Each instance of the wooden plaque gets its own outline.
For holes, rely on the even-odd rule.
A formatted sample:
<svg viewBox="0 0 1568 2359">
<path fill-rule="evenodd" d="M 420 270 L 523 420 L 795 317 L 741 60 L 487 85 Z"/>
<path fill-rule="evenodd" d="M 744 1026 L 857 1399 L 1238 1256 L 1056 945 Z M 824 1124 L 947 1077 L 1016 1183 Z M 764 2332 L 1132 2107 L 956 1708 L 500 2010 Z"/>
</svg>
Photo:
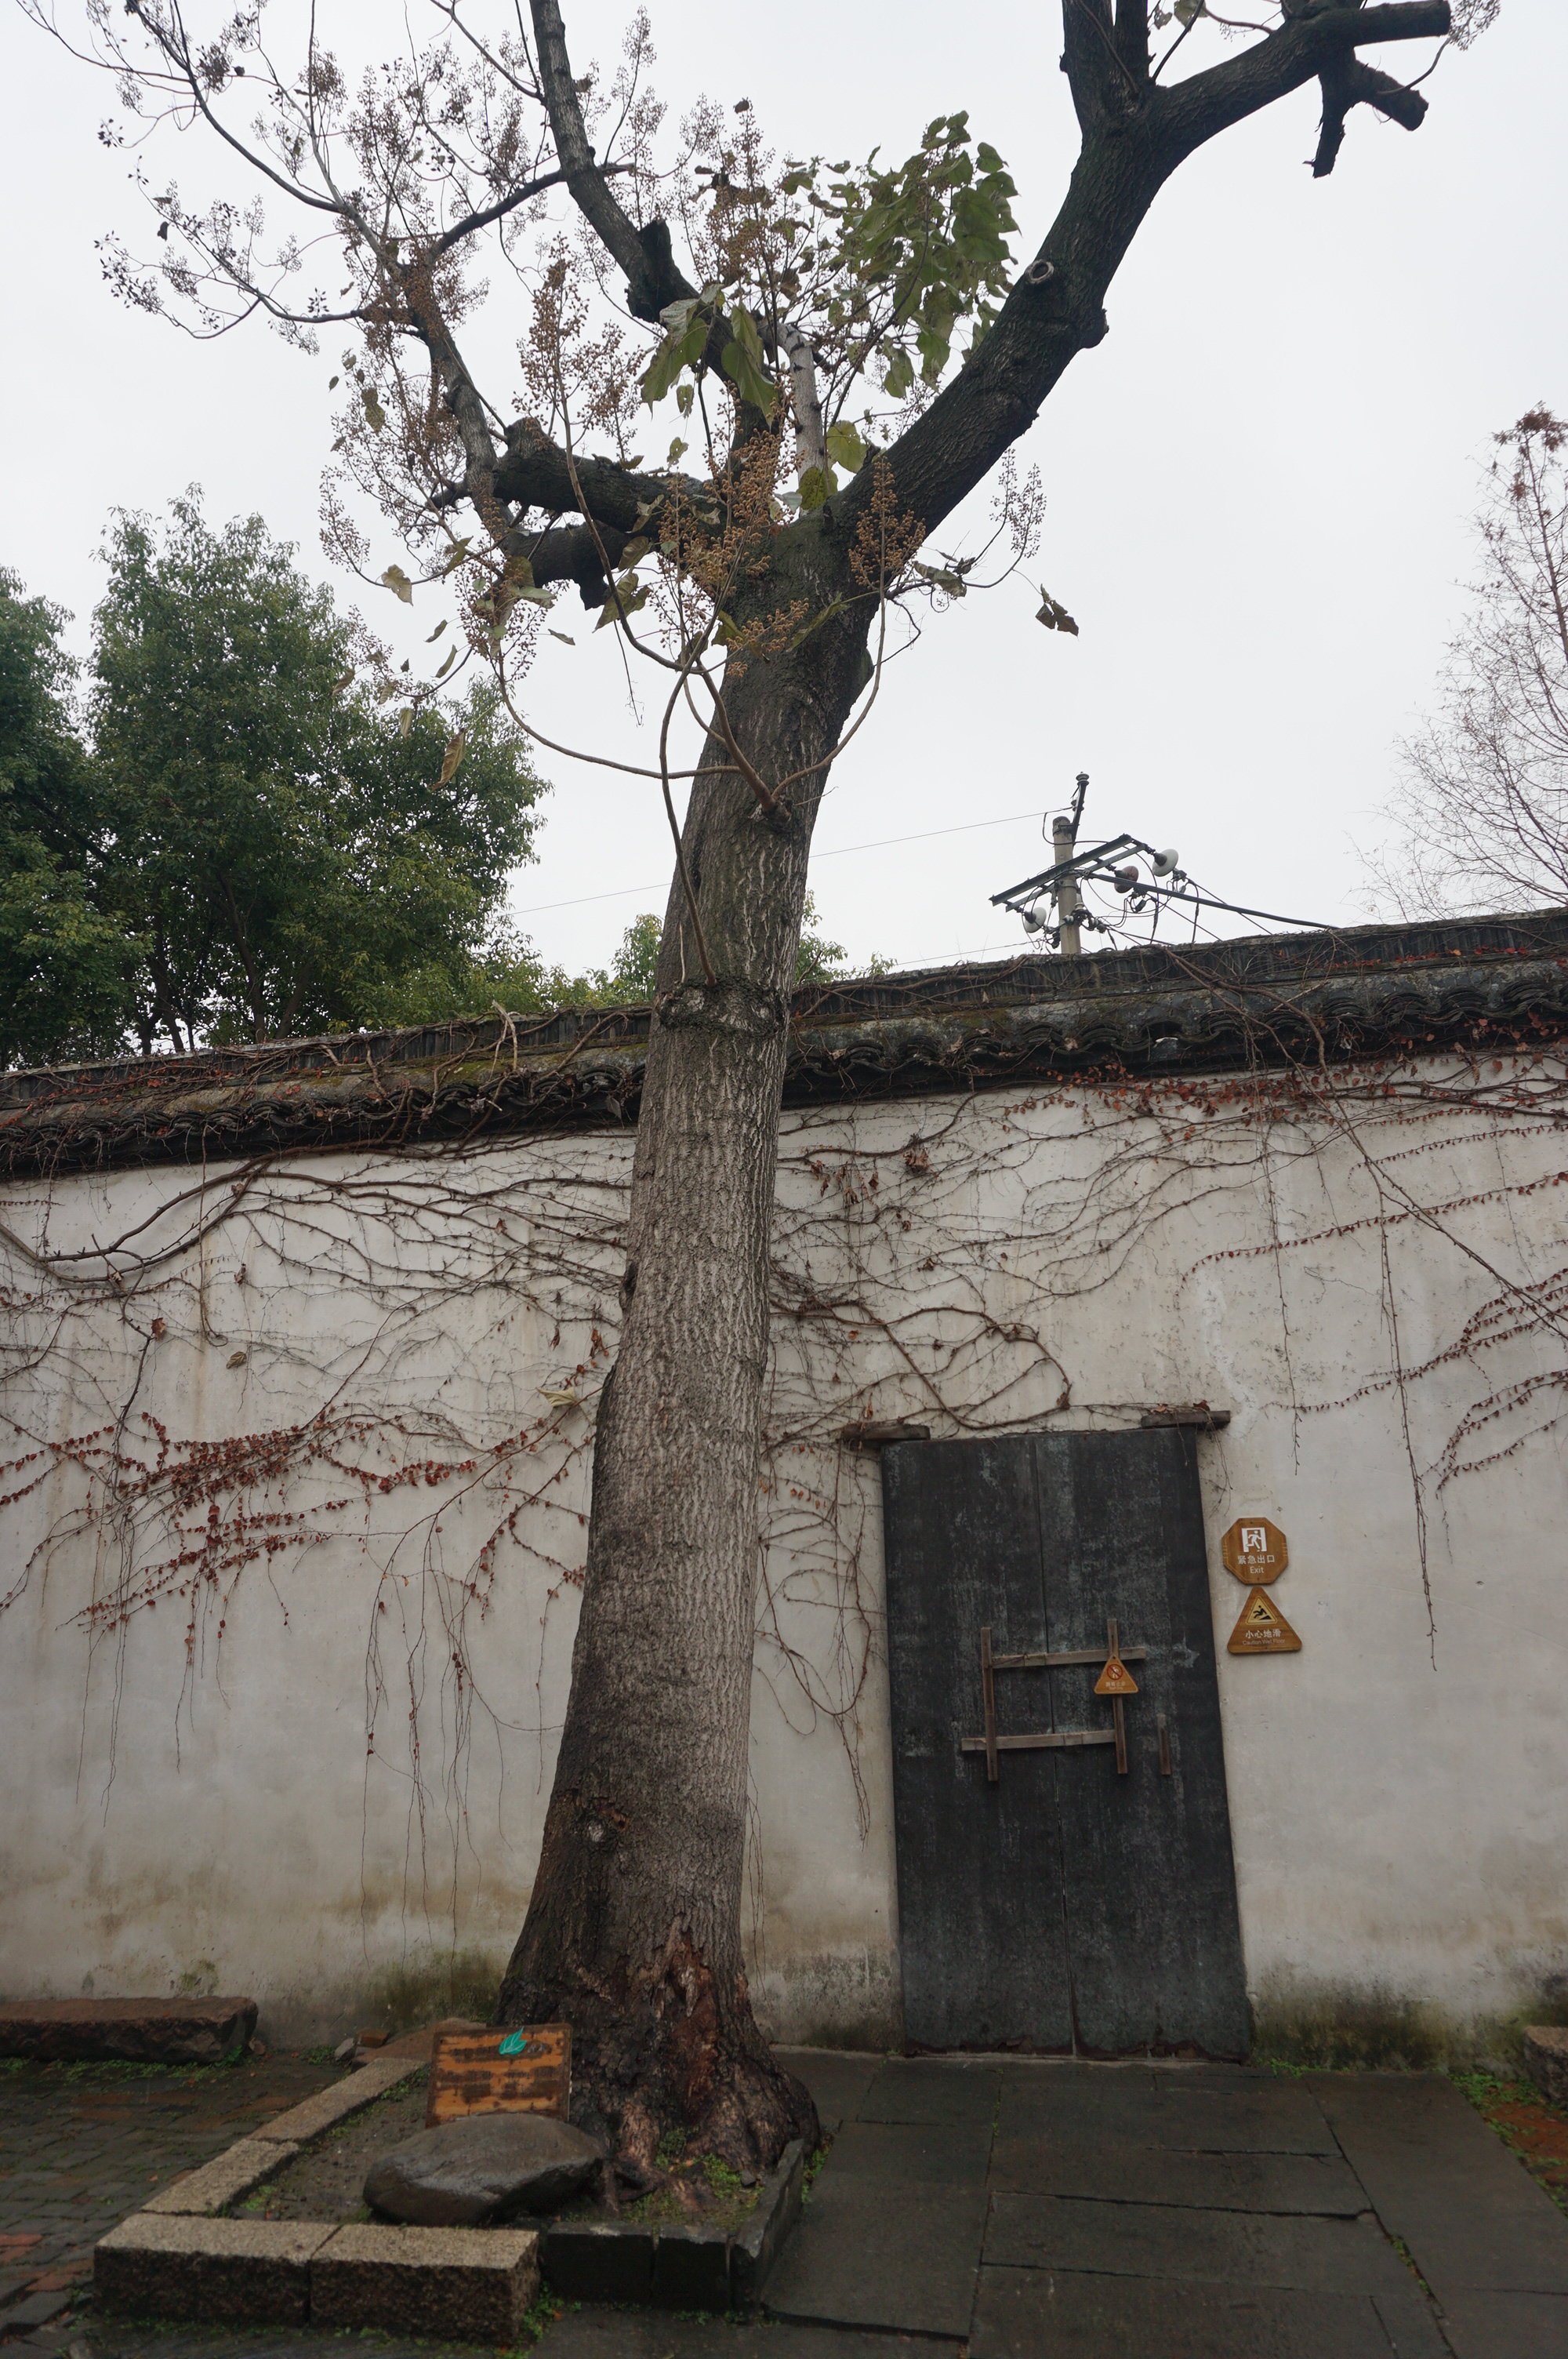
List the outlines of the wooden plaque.
<svg viewBox="0 0 1568 2359">
<path fill-rule="evenodd" d="M 1301 1651 L 1303 1642 L 1262 1588 L 1254 1586 L 1250 1591 L 1240 1616 L 1227 1642 L 1227 1651 L 1234 1655 Z"/>
<path fill-rule="evenodd" d="M 438 2034 L 432 2057 L 426 2122 L 427 2127 L 475 2114 L 506 2111 L 535 2111 L 568 2118 L 570 2082 L 570 2027 L 565 2024 L 522 2027 L 520 2032 L 492 2027 L 481 2031 Z M 521 2050 L 503 2054 L 503 2047 L 520 2041 Z"/>
<path fill-rule="evenodd" d="M 1224 1534 L 1221 1540 L 1221 1560 L 1227 1571 L 1248 1585 L 1271 1584 L 1288 1565 L 1286 1535 L 1266 1516 L 1248 1516 L 1238 1519 Z"/>
</svg>

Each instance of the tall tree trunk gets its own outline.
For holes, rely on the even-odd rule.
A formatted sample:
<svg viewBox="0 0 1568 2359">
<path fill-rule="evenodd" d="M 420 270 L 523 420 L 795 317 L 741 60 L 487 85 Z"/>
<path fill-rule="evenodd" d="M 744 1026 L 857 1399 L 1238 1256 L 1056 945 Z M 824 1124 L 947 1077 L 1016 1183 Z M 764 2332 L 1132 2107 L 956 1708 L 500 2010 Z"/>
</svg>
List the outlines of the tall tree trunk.
<svg viewBox="0 0 1568 2359">
<path fill-rule="evenodd" d="M 786 816 L 771 818 L 731 770 L 696 788 L 682 840 L 715 985 L 704 982 L 696 929 L 677 875 L 666 919 L 633 1167 L 620 1349 L 599 1410 L 588 1564 L 567 1715 L 531 1906 L 500 1995 L 500 2022 L 569 2018 L 574 2027 L 574 2115 L 644 2169 L 670 2126 L 737 2166 L 771 2164 L 789 2136 L 817 2136 L 810 2095 L 775 2065 L 752 2016 L 740 1934 L 758 1541 L 760 1409 L 769 1319 L 768 1279 L 778 1119 L 810 836 L 827 775 L 823 769 L 789 788 Z M 739 745 L 764 779 L 775 783 L 830 752 L 852 701 L 864 625 L 816 633 L 809 652 L 730 674 L 725 699 Z M 727 749 L 710 736 L 704 763 L 725 764 Z"/>
</svg>

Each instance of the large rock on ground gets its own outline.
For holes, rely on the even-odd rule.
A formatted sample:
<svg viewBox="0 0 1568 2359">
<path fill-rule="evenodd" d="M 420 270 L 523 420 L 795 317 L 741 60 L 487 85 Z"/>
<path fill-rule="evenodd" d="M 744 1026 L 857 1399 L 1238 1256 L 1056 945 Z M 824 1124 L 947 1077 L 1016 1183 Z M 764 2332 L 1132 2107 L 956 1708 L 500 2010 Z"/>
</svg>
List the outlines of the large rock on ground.
<svg viewBox="0 0 1568 2359">
<path fill-rule="evenodd" d="M 46 2061 L 108 2059 L 172 2063 L 218 2063 L 245 2048 L 254 2031 L 257 2002 L 243 1995 L 161 1999 L 80 1999 L 8 2003 L 0 2006 L 0 2055 Z"/>
<path fill-rule="evenodd" d="M 1568 2108 L 1568 2027 L 1534 2027 L 1524 2029 L 1522 2059 L 1526 2070 L 1550 2102 Z"/>
<path fill-rule="evenodd" d="M 401 2223 L 429 2226 L 479 2225 L 556 2207 L 584 2186 L 601 2160 L 600 2149 L 590 2137 L 568 2124 L 541 2113 L 496 2113 L 472 2115 L 423 2131 L 395 2147 L 373 2165 L 364 2182 L 364 2200 L 377 2211 Z"/>
</svg>

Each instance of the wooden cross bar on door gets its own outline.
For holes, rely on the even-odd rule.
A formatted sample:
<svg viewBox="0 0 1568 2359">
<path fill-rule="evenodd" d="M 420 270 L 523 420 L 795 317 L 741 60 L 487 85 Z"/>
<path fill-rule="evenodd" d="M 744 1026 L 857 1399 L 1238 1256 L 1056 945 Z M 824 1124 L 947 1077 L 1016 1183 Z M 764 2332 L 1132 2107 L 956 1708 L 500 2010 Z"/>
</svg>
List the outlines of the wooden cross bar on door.
<svg viewBox="0 0 1568 2359">
<path fill-rule="evenodd" d="M 1118 1622 L 1108 1618 L 1108 1650 L 1078 1649 L 997 1655 L 992 1650 L 990 1625 L 981 1625 L 979 1640 L 984 1734 L 961 1739 L 961 1751 L 986 1755 L 988 1782 L 999 1783 L 1000 1753 L 1043 1749 L 1074 1749 L 1102 1745 L 1115 1745 L 1118 1774 L 1128 1774 L 1123 1699 L 1139 1691 L 1124 1665 L 1148 1659 L 1146 1647 L 1119 1647 Z M 1004 1735 L 998 1734 L 995 1701 L 995 1677 L 999 1672 L 1051 1669 L 1104 1664 L 1095 1691 L 1109 1698 L 1114 1711 L 1110 1728 L 1065 1729 Z M 1163 1712 L 1158 1715 L 1161 1773 L 1171 1775 L 1168 1734 Z"/>
</svg>

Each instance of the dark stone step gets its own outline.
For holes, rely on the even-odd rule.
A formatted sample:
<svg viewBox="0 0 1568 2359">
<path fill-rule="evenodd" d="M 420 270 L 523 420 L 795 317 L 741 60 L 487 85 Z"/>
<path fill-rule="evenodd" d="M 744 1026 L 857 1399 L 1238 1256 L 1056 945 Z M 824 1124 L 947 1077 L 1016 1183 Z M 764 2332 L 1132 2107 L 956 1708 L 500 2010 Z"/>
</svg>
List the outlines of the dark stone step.
<svg viewBox="0 0 1568 2359">
<path fill-rule="evenodd" d="M 255 2028 L 257 2002 L 243 1995 L 205 1997 L 106 1999 L 89 1998 L 0 2004 L 0 2056 L 47 2062 L 114 2060 L 169 2063 L 218 2063 L 244 2050 Z"/>
</svg>

